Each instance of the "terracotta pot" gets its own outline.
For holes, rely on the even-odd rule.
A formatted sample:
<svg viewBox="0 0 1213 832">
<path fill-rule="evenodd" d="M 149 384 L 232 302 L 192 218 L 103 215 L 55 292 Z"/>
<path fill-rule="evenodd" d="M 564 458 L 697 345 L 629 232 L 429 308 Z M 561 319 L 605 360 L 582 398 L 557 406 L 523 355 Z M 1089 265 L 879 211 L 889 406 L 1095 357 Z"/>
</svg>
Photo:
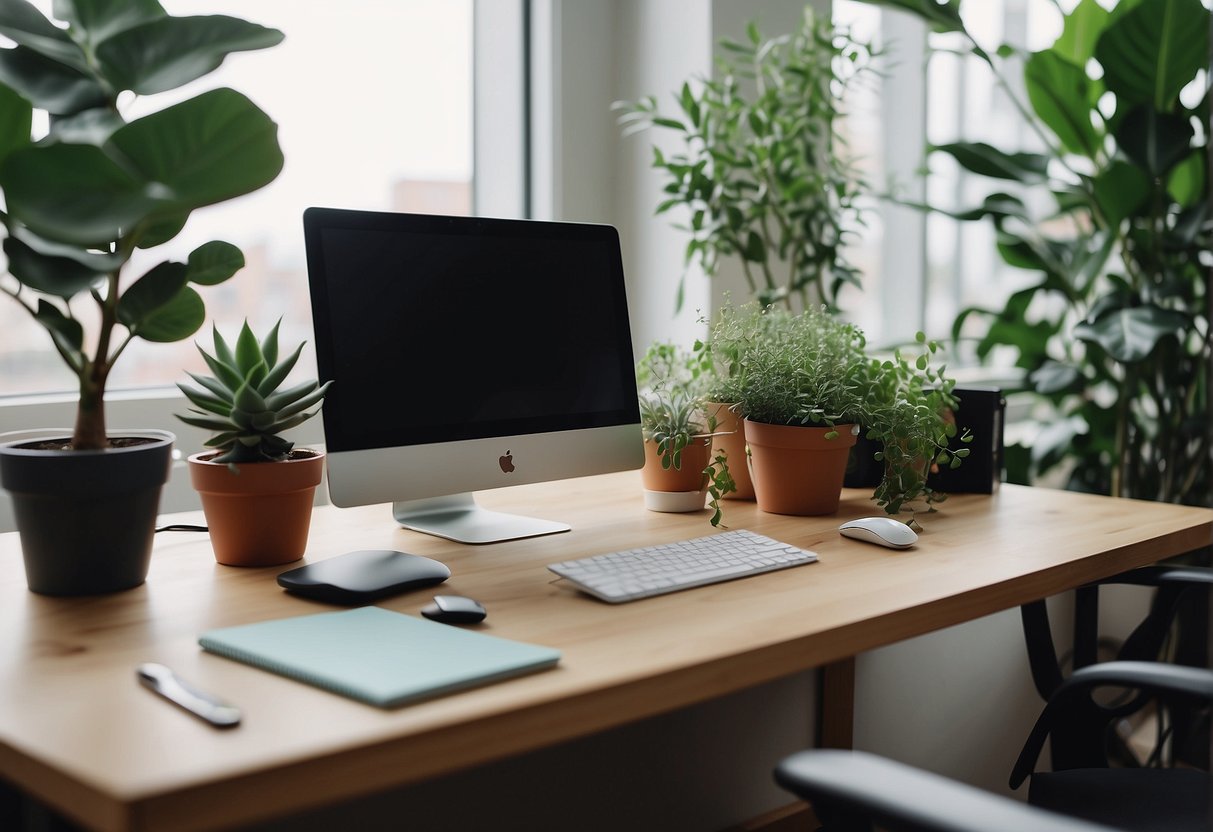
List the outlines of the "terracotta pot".
<svg viewBox="0 0 1213 832">
<path fill-rule="evenodd" d="M 285 564 L 300 559 L 306 548 L 315 489 L 322 479 L 324 454 L 316 451 L 297 451 L 285 462 L 237 463 L 235 472 L 226 464 L 209 461 L 217 452 L 209 451 L 192 455 L 188 460 L 192 485 L 200 494 L 216 559 L 221 564 L 237 566 L 268 566 Z"/>
<path fill-rule="evenodd" d="M 835 428 L 764 424 L 746 419 L 745 424 L 746 437 L 751 451 L 752 474 L 758 507 L 767 512 L 800 516 L 832 514 L 837 511 L 850 448 L 856 443 L 857 425 L 839 425 Z M 832 430 L 837 430 L 838 436 L 832 440 L 824 437 Z"/>
<path fill-rule="evenodd" d="M 170 471 L 173 434 L 164 430 L 110 431 L 111 448 L 93 451 L 51 450 L 40 447 L 42 441 L 59 440 L 70 441 L 71 431 L 20 431 L 0 436 L 0 483 L 11 493 L 29 590 L 46 595 L 89 595 L 114 592 L 143 584 L 148 573 L 160 496 Z"/>
<path fill-rule="evenodd" d="M 663 469 L 655 441 L 645 440 L 645 462 L 641 472 L 644 489 L 644 504 L 647 509 L 660 512 L 689 512 L 703 510 L 707 496 L 706 485 L 702 473 L 710 461 L 712 436 L 692 437 L 692 442 L 682 452 L 680 469 Z"/>
<path fill-rule="evenodd" d="M 727 499 L 754 500 L 755 495 L 747 458 L 744 422 L 733 409 L 736 405 L 725 403 L 711 403 L 707 405 L 707 412 L 717 419 L 713 444 L 715 448 L 722 449 L 726 452 L 730 473 L 736 485 L 736 491 L 723 495 Z"/>
</svg>

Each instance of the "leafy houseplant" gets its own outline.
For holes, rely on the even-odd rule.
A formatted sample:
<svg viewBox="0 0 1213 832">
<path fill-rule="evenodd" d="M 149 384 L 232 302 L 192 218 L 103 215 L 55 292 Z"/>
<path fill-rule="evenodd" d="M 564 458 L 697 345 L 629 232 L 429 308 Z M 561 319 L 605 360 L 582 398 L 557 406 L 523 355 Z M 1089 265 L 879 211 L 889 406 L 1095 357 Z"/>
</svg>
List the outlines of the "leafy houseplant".
<svg viewBox="0 0 1213 832">
<path fill-rule="evenodd" d="M 939 346 L 918 335 L 926 351 L 911 361 L 899 352 L 886 359 L 869 356 L 863 331 L 831 315 L 824 307 L 811 307 L 798 314 L 750 303 L 735 309 L 727 306 L 713 323 L 710 344 L 732 356 L 731 377 L 737 388 L 753 455 L 755 483 L 759 504 L 773 505 L 778 513 L 832 513 L 837 507 L 848 451 L 862 427 L 883 449 L 877 453 L 886 470 L 873 498 L 891 515 L 899 512 L 917 498 L 925 498 L 928 503 L 942 499 L 926 485 L 926 475 L 932 464 L 959 465 L 968 449 L 949 452 L 946 445 L 957 429 L 948 418 L 948 409 L 957 405 L 951 393 L 954 382 L 930 365 L 930 357 Z M 768 470 L 776 470 L 775 477 L 797 489 L 801 496 L 765 498 L 758 480 Z M 828 451 L 822 470 L 812 471 L 792 459 L 794 449 Z M 821 484 L 821 493 L 810 501 L 806 489 Z M 785 428 L 817 427 L 816 435 Z M 784 474 L 783 463 L 793 463 L 793 469 Z"/>
<path fill-rule="evenodd" d="M 867 189 L 844 153 L 846 144 L 834 127 L 848 88 L 871 69 L 872 49 L 806 8 L 802 27 L 789 35 L 764 40 L 754 23 L 748 27 L 748 44 L 721 40 L 724 56 L 718 60 L 719 78 L 684 84 L 676 98 L 680 112 L 674 116 L 661 112 L 654 97 L 617 105 L 628 131 L 658 126 L 675 132 L 682 145 L 679 152 L 667 156 L 655 146 L 653 166 L 664 174 L 666 199 L 656 208 L 659 215 L 681 205 L 689 215 L 686 261 L 699 263 L 707 275 L 715 275 L 722 260 L 738 256 L 752 295 L 764 305 L 808 306 L 825 301 L 834 306 L 842 284 L 860 284 L 857 272 L 846 260 L 843 249 L 849 227 L 861 220 L 857 201 Z"/>
<path fill-rule="evenodd" d="M 110 591 L 142 583 L 146 574 L 159 489 L 167 477 L 172 436 L 109 438 L 104 417 L 105 388 L 113 365 L 134 338 L 164 343 L 189 337 L 205 320 L 205 305 L 194 287 L 221 284 L 244 265 L 239 249 L 218 240 L 196 248 L 185 263 L 165 260 L 133 280 L 125 268 L 135 250 L 150 249 L 177 236 L 193 210 L 253 191 L 274 179 L 284 163 L 272 121 L 245 97 L 231 89 L 214 89 L 129 122 L 124 115 L 134 97 L 170 91 L 212 71 L 232 52 L 265 48 L 281 42 L 282 32 L 226 16 L 171 17 L 153 0 L 125 3 L 58 0 L 53 8 L 67 27 L 58 26 L 22 0 L 1 0 L 0 33 L 16 45 L 0 50 L 0 187 L 6 207 L 0 214 L 8 275 L 0 278 L 0 288 L 46 329 L 53 346 L 78 381 L 78 407 L 73 436 L 46 435 L 40 443 L 12 441 L 0 448 L 0 478 L 13 495 L 31 589 L 60 595 Z M 34 139 L 35 110 L 46 114 L 46 134 Z M 93 470 L 93 465 L 125 467 L 129 471 Z M 155 461 L 132 462 L 146 451 Z"/>
<path fill-rule="evenodd" d="M 979 46 L 959 14 L 959 3 L 927 0 L 879 0 L 884 5 L 916 13 L 937 31 L 957 33 L 968 52 L 987 65 L 1035 135 L 1037 148 L 998 148 L 977 142 L 956 142 L 936 147 L 968 171 L 994 181 L 993 192 L 976 208 L 947 212 L 960 219 L 993 223 L 1000 255 L 1009 265 L 1035 274 L 1032 284 L 1010 296 L 1003 308 L 966 308 L 955 322 L 954 335 L 960 338 L 977 319 L 988 324 L 976 347 L 980 357 L 1007 347 L 1026 376 L 1026 389 L 1047 409 L 1047 426 L 1020 456 L 1031 460 L 1018 475 L 1025 480 L 1057 468 L 1068 475 L 1069 488 L 1123 496 L 1213 506 L 1213 415 L 1210 411 L 1210 251 L 1213 247 L 1213 219 L 1210 214 L 1210 8 L 1199 0 L 1122 0 L 1109 11 L 1094 0 L 1082 0 L 1063 16 L 1062 34 L 1050 47 L 1025 55 L 1006 47 L 994 55 Z M 1023 58 L 1024 101 L 1007 78 L 1016 66 L 1004 58 Z"/>
<path fill-rule="evenodd" d="M 179 418 L 187 424 L 216 432 L 205 444 L 217 450 L 192 455 L 189 460 L 192 482 L 201 495 L 217 560 L 228 565 L 273 565 L 297 560 L 305 550 L 314 491 L 321 479 L 324 453 L 298 450 L 280 434 L 315 416 L 331 381 L 320 386 L 314 379 L 283 389 L 279 389 L 301 356 L 302 344 L 280 361 L 277 323 L 264 339 L 257 339 L 246 320 L 232 348 L 216 328 L 213 332 L 213 355 L 198 347 L 213 376 L 189 374 L 197 386 L 178 384 L 193 408 Z"/>
<path fill-rule="evenodd" d="M 658 343 L 650 346 L 637 366 L 642 433 L 646 444 L 646 461 L 643 473 L 646 490 L 646 502 L 657 510 L 696 510 L 703 507 L 703 491 L 707 492 L 713 512 L 710 523 L 718 526 L 723 515 L 718 500 L 735 489 L 726 452 L 712 447 L 716 420 L 705 411 L 705 402 L 700 392 L 695 356 L 667 343 Z M 691 494 L 694 498 L 683 502 L 668 495 Z"/>
</svg>

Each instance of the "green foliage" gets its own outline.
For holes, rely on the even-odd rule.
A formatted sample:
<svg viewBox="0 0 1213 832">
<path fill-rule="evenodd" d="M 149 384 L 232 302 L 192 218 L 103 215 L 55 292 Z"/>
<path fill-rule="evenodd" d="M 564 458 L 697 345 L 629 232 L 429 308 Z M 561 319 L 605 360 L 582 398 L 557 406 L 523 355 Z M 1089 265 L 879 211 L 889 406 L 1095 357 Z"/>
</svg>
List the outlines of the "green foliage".
<svg viewBox="0 0 1213 832">
<path fill-rule="evenodd" d="M 719 358 L 716 368 L 728 367 L 729 382 L 737 391 L 741 412 L 755 422 L 828 426 L 857 425 L 884 447 L 875 457 L 884 462 L 885 475 L 872 496 L 889 514 L 896 514 L 921 499 L 929 505 L 945 498 L 928 487 L 926 479 L 933 465 L 944 464 L 957 468 L 969 453 L 966 448 L 950 454 L 947 441 L 957 433 L 951 412 L 957 405 L 952 393 L 955 382 L 930 363 L 940 346 L 919 333 L 918 344 L 922 351 L 911 359 L 898 350 L 886 359 L 870 356 L 862 330 L 831 315 L 824 307 L 809 307 L 798 315 L 777 307 L 762 307 L 753 302 L 736 308 L 726 306 L 711 326 L 710 352 Z M 839 436 L 835 429 L 826 438 Z"/>
<path fill-rule="evenodd" d="M 685 83 L 675 98 L 680 112 L 674 117 L 659 110 L 655 97 L 617 104 L 628 132 L 653 127 L 674 131 L 681 143 L 680 151 L 668 156 L 655 146 L 653 166 L 664 174 L 666 198 L 657 206 L 658 215 L 680 205 L 688 213 L 686 263 L 698 262 L 708 276 L 714 275 L 722 259 L 739 258 L 752 294 L 764 305 L 781 303 L 792 309 L 795 298 L 805 307 L 824 301 L 833 305 L 843 284 L 859 285 L 858 273 L 844 258 L 847 229 L 860 221 L 859 199 L 868 189 L 845 156 L 845 141 L 834 129 L 848 87 L 870 70 L 871 47 L 818 18 L 806 7 L 803 26 L 793 34 L 764 40 L 752 23 L 747 44 L 723 40 L 717 78 Z"/>
<path fill-rule="evenodd" d="M 0 33 L 16 45 L 0 50 L 0 189 L 8 212 L 0 214 L 7 235 L 2 242 L 11 278 L 0 287 L 46 329 L 64 362 L 78 378 L 80 398 L 73 448 L 105 448 L 104 395 L 110 368 L 133 338 L 165 343 L 194 334 L 205 320 L 205 304 L 194 287 L 221 284 L 245 265 L 241 251 L 218 240 L 198 247 L 184 264 L 165 260 L 131 281 L 123 271 L 134 250 L 155 247 L 178 235 L 193 210 L 251 192 L 274 180 L 283 164 L 275 123 L 242 94 L 229 89 L 214 89 L 129 122 L 123 113 L 135 96 L 171 91 L 212 71 L 232 52 L 267 48 L 282 41 L 282 32 L 222 15 L 171 17 L 156 0 L 109 1 L 57 0 L 53 8 L 66 27 L 57 26 L 24 0 L 0 0 Z M 95 304 L 98 321 L 95 342 L 87 344 L 74 300 L 87 296 Z M 35 109 L 48 114 L 49 133 L 35 141 L 31 131 Z"/>
<path fill-rule="evenodd" d="M 725 307 L 713 327 L 711 342 L 725 344 L 727 350 L 736 356 L 733 362 L 734 382 L 739 392 L 742 412 L 750 420 L 774 424 L 809 424 L 834 426 L 841 423 L 860 424 L 866 417 L 864 387 L 867 381 L 864 334 L 857 328 L 836 318 L 821 306 L 810 306 L 801 313 L 750 303 L 736 309 Z"/>
<path fill-rule="evenodd" d="M 681 470 L 683 452 L 693 441 L 711 435 L 715 428 L 715 419 L 703 409 L 707 400 L 704 395 L 706 376 L 702 375 L 703 364 L 699 354 L 686 351 L 671 343 L 653 343 L 637 365 L 637 375 L 642 433 L 645 440 L 655 442 L 662 468 Z M 726 451 L 715 449 L 703 474 L 713 512 L 710 524 L 718 526 L 722 517 L 719 499 L 737 489 L 729 470 Z"/>
<path fill-rule="evenodd" d="M 944 500 L 947 496 L 933 490 L 926 481 L 933 467 L 941 465 L 957 468 L 970 452 L 968 447 L 949 452 L 949 440 L 958 434 L 953 414 L 958 403 L 952 393 L 956 381 L 945 376 L 946 367 L 932 367 L 931 360 L 941 347 L 937 342 L 927 340 L 921 331 L 916 337 L 919 354 L 911 360 L 899 349 L 886 359 L 872 358 L 866 365 L 867 381 L 864 386 L 867 438 L 878 441 L 882 447 L 875 457 L 885 463 L 885 474 L 874 493 L 874 499 L 892 515 L 920 499 L 929 506 Z M 966 431 L 960 438 L 962 443 L 970 443 L 973 437 Z"/>
<path fill-rule="evenodd" d="M 1023 75 L 1026 101 L 1017 97 L 1006 75 L 1015 69 L 980 50 L 958 15 L 959 0 L 942 5 L 931 0 L 867 0 L 911 11 L 934 25 L 946 14 L 948 27 L 967 39 L 967 50 L 988 64 L 1044 150 L 1028 152 L 962 142 L 938 147 L 971 173 L 1016 183 L 1027 197 L 1012 211 L 979 210 L 946 212 L 960 219 L 992 222 L 997 232 L 999 253 L 1010 265 L 1036 274 L 1033 284 L 1011 296 L 1003 308 L 964 309 L 953 327 L 958 338 L 984 322 L 976 351 L 982 359 L 1007 346 L 1026 375 L 1026 388 L 1045 409 L 1041 432 L 1030 450 L 1029 477 L 1057 469 L 1068 474 L 1070 488 L 1130 497 L 1213 506 L 1213 415 L 1210 411 L 1210 251 L 1213 247 L 1209 184 L 1210 77 L 1208 67 L 1211 11 L 1201 0 L 1122 2 L 1109 11 L 1093 0 L 1080 0 L 1064 17 L 1063 32 L 1054 44 L 1027 57 Z M 1023 203 L 1050 206 L 1030 215 Z"/>
<path fill-rule="evenodd" d="M 313 379 L 282 390 L 278 389 L 296 364 L 303 347 L 302 343 L 289 355 L 279 361 L 278 323 L 262 341 L 254 335 L 246 320 L 232 349 L 216 328 L 213 332 L 213 355 L 199 349 L 213 376 L 189 375 L 199 387 L 177 384 L 192 405 L 188 415 L 178 415 L 184 423 L 216 432 L 205 444 L 223 451 L 212 461 L 230 463 L 285 461 L 294 444 L 279 435 L 316 415 L 331 381 L 321 386 Z"/>
</svg>

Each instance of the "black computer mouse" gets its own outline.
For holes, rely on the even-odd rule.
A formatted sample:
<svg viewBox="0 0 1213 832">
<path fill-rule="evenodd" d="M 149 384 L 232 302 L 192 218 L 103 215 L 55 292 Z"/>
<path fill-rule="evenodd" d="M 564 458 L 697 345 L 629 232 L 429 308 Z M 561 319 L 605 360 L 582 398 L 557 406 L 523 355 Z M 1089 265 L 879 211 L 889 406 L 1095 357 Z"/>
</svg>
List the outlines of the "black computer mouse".
<svg viewBox="0 0 1213 832">
<path fill-rule="evenodd" d="M 462 596 L 444 595 L 435 595 L 433 603 L 421 608 L 421 614 L 430 619 L 444 623 L 453 624 L 465 624 L 481 622 L 486 616 L 486 609 L 476 600 Z"/>
<path fill-rule="evenodd" d="M 361 550 L 320 561 L 279 574 L 277 580 L 279 584 L 292 593 L 335 604 L 362 604 L 381 597 L 443 582 L 451 575 L 450 570 L 444 564 L 426 557 L 390 550 Z"/>
</svg>

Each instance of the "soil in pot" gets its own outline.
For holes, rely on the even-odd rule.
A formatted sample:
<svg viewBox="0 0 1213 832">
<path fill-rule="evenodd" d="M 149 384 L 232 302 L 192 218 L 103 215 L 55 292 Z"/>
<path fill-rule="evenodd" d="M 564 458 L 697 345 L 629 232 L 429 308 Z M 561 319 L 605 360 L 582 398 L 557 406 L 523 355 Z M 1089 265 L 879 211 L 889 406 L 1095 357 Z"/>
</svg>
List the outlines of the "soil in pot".
<svg viewBox="0 0 1213 832">
<path fill-rule="evenodd" d="M 315 490 L 323 476 L 324 453 L 297 449 L 286 461 L 278 462 L 241 463 L 232 466 L 211 461 L 217 452 L 202 452 L 189 457 L 191 482 L 200 495 L 216 559 L 221 564 L 236 566 L 274 566 L 301 559 L 306 549 Z"/>
<path fill-rule="evenodd" d="M 751 451 L 752 475 L 758 507 L 767 512 L 801 516 L 834 514 L 838 507 L 850 449 L 856 443 L 857 425 L 839 425 L 835 428 L 768 424 L 745 420 L 747 442 Z M 831 440 L 824 437 L 834 430 L 838 435 Z"/>
</svg>

